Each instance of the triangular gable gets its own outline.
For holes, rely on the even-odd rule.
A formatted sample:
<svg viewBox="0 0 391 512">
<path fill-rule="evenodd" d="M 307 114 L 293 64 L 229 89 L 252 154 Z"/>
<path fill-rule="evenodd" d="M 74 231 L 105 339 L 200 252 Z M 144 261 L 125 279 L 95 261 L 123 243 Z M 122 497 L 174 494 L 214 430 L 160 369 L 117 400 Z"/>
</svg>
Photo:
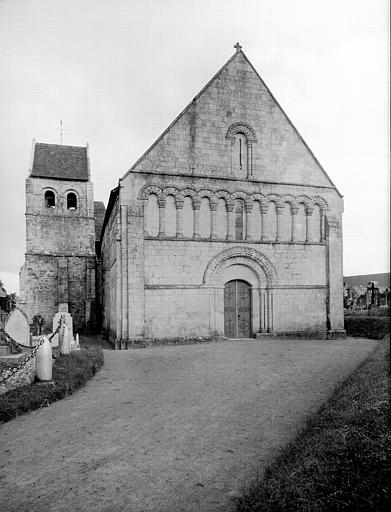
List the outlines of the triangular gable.
<svg viewBox="0 0 391 512">
<path fill-rule="evenodd" d="M 226 177 L 229 164 L 227 133 L 230 126 L 240 122 L 250 126 L 255 132 L 257 139 L 253 146 L 254 170 L 254 178 L 259 181 L 303 185 L 310 185 L 335 188 L 340 194 L 331 180 L 288 117 L 278 103 L 242 50 L 240 48 L 223 66 L 153 144 L 136 162 L 122 179 L 130 172 L 146 172 L 176 174 L 187 174 L 195 176 Z"/>
</svg>

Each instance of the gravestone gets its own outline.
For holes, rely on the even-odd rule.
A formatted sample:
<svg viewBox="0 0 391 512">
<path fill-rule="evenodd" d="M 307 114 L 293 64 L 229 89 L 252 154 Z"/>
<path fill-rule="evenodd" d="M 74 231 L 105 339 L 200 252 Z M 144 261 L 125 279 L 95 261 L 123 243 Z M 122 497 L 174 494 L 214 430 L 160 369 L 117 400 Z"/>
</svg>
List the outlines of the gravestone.
<svg viewBox="0 0 391 512">
<path fill-rule="evenodd" d="M 51 332 L 55 332 L 57 328 L 61 318 L 63 315 L 65 322 L 65 324 L 68 328 L 70 332 L 71 340 L 73 340 L 73 322 L 72 318 L 70 314 L 66 312 L 57 312 L 53 319 L 53 331 Z M 57 333 L 53 338 L 51 342 L 52 347 L 58 347 L 59 345 L 59 333 Z"/>
<path fill-rule="evenodd" d="M 9 336 L 19 343 L 25 346 L 30 346 L 30 333 L 29 324 L 28 320 L 26 316 L 22 311 L 18 309 L 14 309 L 9 316 L 5 326 L 5 330 Z"/>
</svg>

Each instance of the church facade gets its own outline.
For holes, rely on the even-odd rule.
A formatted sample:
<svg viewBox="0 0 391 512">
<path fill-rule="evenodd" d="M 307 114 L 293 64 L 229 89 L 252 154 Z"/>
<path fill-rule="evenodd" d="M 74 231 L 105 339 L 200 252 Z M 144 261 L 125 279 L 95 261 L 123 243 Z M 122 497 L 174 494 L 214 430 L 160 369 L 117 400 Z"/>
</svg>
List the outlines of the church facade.
<svg viewBox="0 0 391 512">
<path fill-rule="evenodd" d="M 49 317 L 59 310 L 69 310 L 82 330 L 93 325 L 121 348 L 146 339 L 185 337 L 224 336 L 230 338 L 249 338 L 261 333 L 301 333 L 334 336 L 343 333 L 342 221 L 343 203 L 341 195 L 245 55 L 240 46 L 236 44 L 236 52 L 157 140 L 119 181 L 118 186 L 111 192 L 105 214 L 103 203 L 94 203 L 89 171 L 87 148 L 47 145 L 36 145 L 32 168 L 27 184 L 27 238 L 26 261 L 21 273 L 22 305 L 29 315 L 40 313 Z M 57 208 L 47 207 L 47 191 L 54 193 Z M 39 171 L 41 159 L 51 171 Z M 53 289 L 52 298 L 47 298 L 47 289 Z M 50 162 L 50 149 L 56 157 Z M 61 148 L 69 148 L 68 157 Z"/>
<path fill-rule="evenodd" d="M 140 339 L 223 335 L 230 338 L 252 337 L 258 333 L 338 333 L 343 330 L 342 233 L 343 198 L 270 92 L 239 46 L 236 52 L 160 137 L 119 181 L 118 187 L 112 191 L 102 231 L 102 295 L 103 329 L 111 339 L 123 345 Z"/>
</svg>

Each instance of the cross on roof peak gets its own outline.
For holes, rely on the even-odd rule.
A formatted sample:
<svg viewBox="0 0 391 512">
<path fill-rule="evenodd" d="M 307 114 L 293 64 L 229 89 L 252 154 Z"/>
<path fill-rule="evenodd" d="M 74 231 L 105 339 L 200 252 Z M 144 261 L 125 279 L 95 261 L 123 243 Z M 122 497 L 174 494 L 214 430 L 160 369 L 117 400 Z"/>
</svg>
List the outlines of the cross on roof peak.
<svg viewBox="0 0 391 512">
<path fill-rule="evenodd" d="M 236 45 L 235 43 L 234 47 L 236 50 L 236 52 L 239 52 L 242 48 L 242 46 L 238 43 L 240 42 L 236 42 Z"/>
</svg>

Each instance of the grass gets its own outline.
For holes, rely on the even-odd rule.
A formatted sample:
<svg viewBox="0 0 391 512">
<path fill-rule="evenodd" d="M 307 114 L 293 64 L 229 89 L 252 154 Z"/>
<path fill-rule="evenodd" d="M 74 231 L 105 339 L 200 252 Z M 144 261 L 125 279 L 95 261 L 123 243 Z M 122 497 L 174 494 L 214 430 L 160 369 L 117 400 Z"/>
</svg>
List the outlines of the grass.
<svg viewBox="0 0 391 512">
<path fill-rule="evenodd" d="M 248 487 L 237 503 L 237 512 L 275 512 L 279 511 L 328 512 L 342 511 L 349 512 L 390 510 L 391 452 L 390 414 L 388 381 L 389 377 L 389 337 L 381 341 L 375 350 L 335 392 L 331 398 L 307 423 L 305 427 L 293 442 L 284 448 L 273 462 L 268 465 L 262 477 Z"/>
<path fill-rule="evenodd" d="M 7 422 L 18 416 L 46 406 L 71 394 L 77 389 L 85 384 L 96 372 L 103 364 L 103 352 L 101 347 L 97 346 L 89 346 L 79 351 L 74 351 L 67 355 L 63 355 L 57 358 L 53 366 L 52 383 L 40 383 L 36 382 L 29 386 L 24 386 L 10 391 L 0 396 L 0 422 Z"/>
</svg>

